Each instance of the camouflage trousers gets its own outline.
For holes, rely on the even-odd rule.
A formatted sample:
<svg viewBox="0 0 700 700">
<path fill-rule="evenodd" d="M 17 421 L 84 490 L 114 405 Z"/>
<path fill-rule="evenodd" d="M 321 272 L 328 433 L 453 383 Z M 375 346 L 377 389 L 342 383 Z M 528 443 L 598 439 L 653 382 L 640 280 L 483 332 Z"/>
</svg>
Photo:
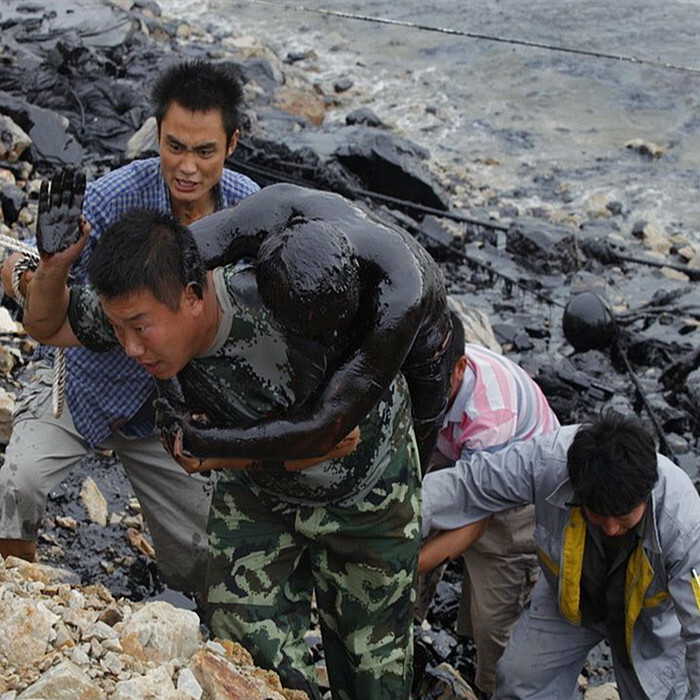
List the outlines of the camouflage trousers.
<svg viewBox="0 0 700 700">
<path fill-rule="evenodd" d="M 313 698 L 320 698 L 314 667 L 304 635 L 309 628 L 312 592 L 316 595 L 325 659 L 333 698 L 340 700 L 396 700 L 409 698 L 412 682 L 414 582 L 420 541 L 419 524 L 419 469 L 415 444 L 412 440 L 400 447 L 376 485 L 363 500 L 352 506 L 306 506 L 287 503 L 256 487 L 244 472 L 223 472 L 216 488 L 208 525 L 211 556 L 208 572 L 207 620 L 213 635 L 238 641 L 248 649 L 259 666 L 277 670 L 285 687 L 303 689 Z"/>
</svg>

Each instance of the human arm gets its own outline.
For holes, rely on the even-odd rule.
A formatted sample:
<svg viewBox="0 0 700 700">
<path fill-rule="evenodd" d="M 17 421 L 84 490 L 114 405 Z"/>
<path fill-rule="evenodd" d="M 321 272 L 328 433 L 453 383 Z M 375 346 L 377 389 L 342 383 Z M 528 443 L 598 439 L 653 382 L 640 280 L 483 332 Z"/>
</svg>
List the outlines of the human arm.
<svg viewBox="0 0 700 700">
<path fill-rule="evenodd" d="M 238 458 L 200 458 L 184 453 L 179 439 L 174 443 L 172 455 L 182 468 L 189 473 L 226 469 L 241 470 L 299 471 L 316 465 L 328 460 L 340 458 L 347 456 L 355 450 L 360 440 L 360 430 L 357 426 L 336 445 L 333 449 L 323 456 L 309 459 L 289 460 L 270 462 Z M 168 445 L 164 440 L 164 445 L 168 450 Z"/>
<path fill-rule="evenodd" d="M 494 453 L 483 452 L 475 453 L 469 461 L 459 460 L 454 467 L 431 472 L 423 480 L 422 525 L 423 538 L 428 537 L 433 530 L 454 530 L 515 506 L 536 503 L 537 496 L 553 489 L 553 485 L 547 480 L 555 477 L 565 463 L 568 432 L 560 431 L 524 441 L 517 442 L 504 449 Z M 575 430 L 575 427 L 567 427 L 566 431 Z"/>
<path fill-rule="evenodd" d="M 188 451 L 203 457 L 221 457 L 233 455 L 259 460 L 276 460 L 283 454 L 289 459 L 322 456 L 338 442 L 338 437 L 326 434 L 323 422 L 319 424 L 310 421 L 306 424 L 300 424 L 295 416 L 281 412 L 291 410 L 289 401 L 278 409 L 273 420 L 262 420 L 262 425 L 258 425 L 259 417 L 239 423 L 229 423 L 224 417 L 218 416 L 216 428 L 198 421 L 190 414 L 192 404 L 174 401 L 168 396 L 161 404 L 158 416 L 158 426 L 174 436 L 183 432 L 183 443 Z M 324 356 L 302 355 L 296 349 L 293 358 L 294 366 L 298 368 L 298 374 L 309 387 L 316 387 L 323 381 L 326 366 Z M 246 452 L 238 449 L 239 444 L 234 439 L 240 434 L 245 439 L 249 433 L 257 436 L 272 435 L 278 440 L 258 451 L 254 446 Z M 366 398 L 369 391 L 379 389 L 376 400 L 368 401 L 365 413 L 369 414 L 384 392 L 382 387 L 371 387 L 371 371 L 359 371 L 359 377 L 362 382 L 368 382 L 367 391 L 363 391 L 362 398 Z M 296 453 L 292 454 L 288 447 L 295 435 L 299 435 L 308 424 L 309 440 L 302 435 L 298 444 Z M 333 420 L 331 399 L 322 407 L 328 410 L 322 414 Z M 348 418 L 342 406 L 337 412 L 340 418 Z M 317 403 L 318 397 L 312 394 L 313 404 Z M 358 423 L 365 418 L 363 414 L 358 418 Z M 206 406 L 206 397 L 202 405 Z M 341 398 L 343 394 L 335 394 Z"/>
<path fill-rule="evenodd" d="M 420 550 L 418 569 L 418 574 L 424 574 L 446 562 L 459 556 L 481 537 L 487 528 L 490 521 L 490 516 L 457 529 L 439 532 L 425 541 Z"/>
<path fill-rule="evenodd" d="M 189 228 L 194 236 L 207 268 L 209 269 L 233 263 L 242 258 L 248 257 L 252 258 L 256 257 L 261 244 L 268 235 L 277 233 L 284 228 L 290 217 L 301 207 L 305 207 L 305 201 L 310 190 L 293 185 L 281 183 L 269 186 L 245 198 L 234 207 L 221 210 L 192 223 Z"/>
</svg>

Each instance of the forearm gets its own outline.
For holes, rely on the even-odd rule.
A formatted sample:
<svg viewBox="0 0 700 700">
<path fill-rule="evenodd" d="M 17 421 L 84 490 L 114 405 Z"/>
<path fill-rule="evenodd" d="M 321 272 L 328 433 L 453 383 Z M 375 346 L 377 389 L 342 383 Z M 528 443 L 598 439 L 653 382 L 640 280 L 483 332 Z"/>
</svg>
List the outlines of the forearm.
<svg viewBox="0 0 700 700">
<path fill-rule="evenodd" d="M 47 264 L 42 260 L 27 287 L 23 324 L 27 333 L 40 342 L 47 343 L 59 332 L 66 322 L 67 318 L 70 294 L 67 284 L 69 268 L 62 264 Z"/>
<path fill-rule="evenodd" d="M 208 429 L 204 428 L 188 431 L 185 440 L 185 448 L 193 454 L 206 458 L 227 459 L 227 455 L 235 454 L 239 458 L 258 461 L 276 461 L 282 453 L 290 460 L 317 458 L 328 452 L 344 434 L 342 425 L 334 425 L 324 416 L 313 415 L 311 420 L 275 420 L 245 428 L 224 428 Z"/>
<path fill-rule="evenodd" d="M 230 264 L 244 257 L 256 257 L 260 245 L 270 231 L 282 227 L 282 221 L 277 221 L 269 212 L 265 212 L 265 222 L 263 226 L 251 216 L 251 211 L 255 209 L 255 202 L 244 200 L 235 207 L 217 212 L 192 223 L 190 227 L 207 268 L 212 269 L 218 266 Z"/>
<path fill-rule="evenodd" d="M 422 465 L 425 470 L 433 453 L 448 402 L 451 373 L 453 369 L 450 365 L 451 356 L 449 352 L 450 328 L 446 327 L 416 339 L 415 344 L 406 360 L 402 369 L 410 391 L 415 431 Z M 416 354 L 419 358 L 427 356 L 427 360 L 416 359 Z"/>
<path fill-rule="evenodd" d="M 242 471 L 299 471 L 316 465 L 326 460 L 326 457 L 320 457 L 302 460 L 268 461 L 239 458 L 231 458 L 209 457 L 211 458 L 193 459 L 193 467 L 187 471 L 233 470 Z"/>
<path fill-rule="evenodd" d="M 483 535 L 491 518 L 485 518 L 458 529 L 440 532 L 426 541 L 420 550 L 418 572 L 423 574 L 450 560 L 458 557 Z"/>
<path fill-rule="evenodd" d="M 360 431 L 358 426 L 327 453 L 320 457 L 299 460 L 273 461 L 264 461 L 239 458 L 202 458 L 183 455 L 179 444 L 175 447 L 175 458 L 185 470 L 191 473 L 196 472 L 227 469 L 240 470 L 287 471 L 298 471 L 314 466 L 327 460 L 347 456 L 356 449 L 360 439 Z"/>
</svg>

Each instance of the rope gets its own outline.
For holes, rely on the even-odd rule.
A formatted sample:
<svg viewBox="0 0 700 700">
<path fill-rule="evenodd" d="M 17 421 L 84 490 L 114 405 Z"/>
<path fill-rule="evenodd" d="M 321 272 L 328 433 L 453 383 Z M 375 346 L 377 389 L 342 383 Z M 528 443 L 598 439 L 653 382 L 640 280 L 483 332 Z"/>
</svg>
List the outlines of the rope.
<svg viewBox="0 0 700 700">
<path fill-rule="evenodd" d="M 311 7 L 285 2 L 273 2 L 269 0 L 249 0 L 250 4 L 279 7 L 284 9 L 336 17 L 384 24 L 465 37 L 475 39 L 541 49 L 551 51 L 619 61 L 700 75 L 700 67 L 682 65 L 669 62 L 657 61 L 626 55 L 595 51 L 508 37 L 472 32 L 456 29 L 429 25 L 407 21 L 359 14 L 350 12 Z"/>
<path fill-rule="evenodd" d="M 35 256 L 38 260 L 38 254 L 35 248 L 25 243 L 5 234 L 0 234 L 0 245 L 13 250 Z"/>
<path fill-rule="evenodd" d="M 35 248 L 4 234 L 0 234 L 0 245 L 24 254 L 15 263 L 12 270 L 11 281 L 14 299 L 22 309 L 25 304 L 25 298 L 20 289 L 21 276 L 28 270 L 36 269 L 39 261 L 39 256 Z M 56 347 L 54 354 L 52 392 L 52 405 L 54 417 L 59 418 L 62 414 L 65 403 L 65 392 L 67 373 L 65 348 Z"/>
</svg>

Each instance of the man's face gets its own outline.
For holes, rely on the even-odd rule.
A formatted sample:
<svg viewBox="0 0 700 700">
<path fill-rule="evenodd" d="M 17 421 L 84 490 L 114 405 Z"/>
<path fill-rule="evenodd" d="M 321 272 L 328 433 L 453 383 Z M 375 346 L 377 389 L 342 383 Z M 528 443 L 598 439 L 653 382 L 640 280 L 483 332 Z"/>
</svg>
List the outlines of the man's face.
<svg viewBox="0 0 700 700">
<path fill-rule="evenodd" d="M 188 204 L 204 202 L 209 199 L 211 190 L 220 180 L 226 157 L 234 152 L 237 143 L 238 131 L 227 141 L 220 110 L 196 111 L 185 109 L 176 102 L 171 102 L 160 125 L 159 138 L 161 169 L 171 195 L 173 208 L 177 210 L 178 204 Z"/>
<path fill-rule="evenodd" d="M 197 340 L 202 335 L 199 326 L 201 315 L 201 301 L 188 289 L 183 292 L 179 309 L 174 311 L 168 306 L 156 300 L 149 290 L 141 290 L 122 297 L 111 299 L 100 299 L 103 309 L 127 355 L 132 358 L 150 374 L 159 379 L 169 379 L 178 373 L 199 351 Z"/>
<path fill-rule="evenodd" d="M 602 516 L 595 513 L 588 508 L 584 506 L 583 510 L 587 521 L 592 525 L 599 527 L 604 534 L 609 537 L 621 536 L 625 534 L 635 527 L 643 518 L 646 508 L 646 503 L 642 503 L 629 513 L 621 516 Z"/>
</svg>

